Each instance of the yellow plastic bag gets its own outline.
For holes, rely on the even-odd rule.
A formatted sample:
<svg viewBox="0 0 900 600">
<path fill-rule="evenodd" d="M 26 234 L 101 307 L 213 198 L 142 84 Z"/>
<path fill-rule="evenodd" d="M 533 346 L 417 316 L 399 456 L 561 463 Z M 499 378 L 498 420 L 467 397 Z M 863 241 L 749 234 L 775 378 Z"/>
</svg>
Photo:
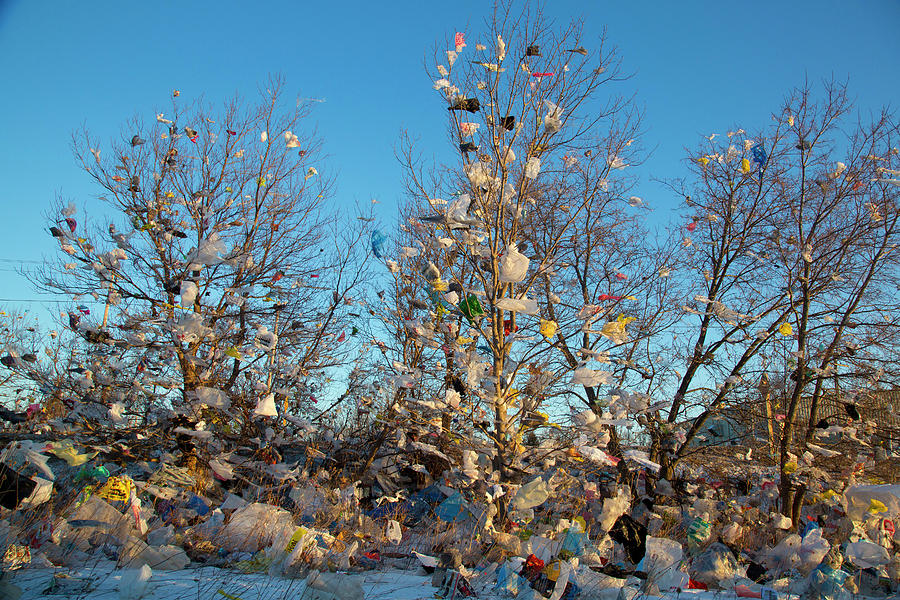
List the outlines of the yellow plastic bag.
<svg viewBox="0 0 900 600">
<path fill-rule="evenodd" d="M 542 318 L 540 321 L 540 332 L 544 337 L 549 339 L 554 337 L 557 331 L 558 327 L 557 322 L 550 320 L 546 320 Z"/>
<path fill-rule="evenodd" d="M 129 502 L 133 488 L 133 484 L 129 478 L 121 476 L 114 476 L 109 478 L 103 486 L 94 493 L 109 502 Z"/>
</svg>

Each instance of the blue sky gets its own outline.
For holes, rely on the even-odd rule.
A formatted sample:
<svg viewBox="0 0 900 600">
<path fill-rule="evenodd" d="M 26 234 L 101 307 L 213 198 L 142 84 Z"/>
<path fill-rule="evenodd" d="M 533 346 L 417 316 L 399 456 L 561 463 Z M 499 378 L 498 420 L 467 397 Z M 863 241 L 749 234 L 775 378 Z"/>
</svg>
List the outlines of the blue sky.
<svg viewBox="0 0 900 600">
<path fill-rule="evenodd" d="M 0 223 L 0 293 L 0 306 L 58 312 L 58 305 L 24 302 L 43 298 L 14 269 L 56 251 L 43 218 L 55 194 L 93 210 L 98 189 L 76 167 L 70 148 L 71 132 L 83 124 L 104 140 L 118 134 L 125 120 L 137 114 L 149 119 L 167 106 L 172 89 L 217 103 L 237 92 L 251 98 L 270 73 L 283 74 L 289 95 L 324 98 L 313 115 L 326 142 L 330 169 L 339 175 L 336 203 L 347 206 L 377 198 L 380 218 L 389 223 L 400 195 L 401 174 L 392 151 L 402 128 L 429 144 L 442 144 L 446 113 L 423 70 L 423 59 L 439 40 L 456 31 L 474 31 L 490 11 L 491 3 L 460 0 L 449 2 L 262 2 L 111 2 L 96 0 L 86 3 L 0 0 L 0 109 L 4 119 L 0 131 L 0 202 L 5 216 Z M 654 154 L 640 169 L 640 195 L 661 213 L 680 201 L 649 180 L 680 175 L 685 146 L 695 146 L 700 134 L 765 125 L 787 92 L 808 78 L 813 84 L 825 78 L 849 79 L 850 91 L 865 112 L 900 98 L 895 66 L 900 53 L 900 3 L 895 0 L 791 2 L 585 2 L 558 0 L 548 3 L 545 13 L 561 21 L 584 16 L 587 41 L 597 37 L 604 25 L 633 77 L 618 89 L 635 95 L 646 113 L 644 143 Z"/>
</svg>

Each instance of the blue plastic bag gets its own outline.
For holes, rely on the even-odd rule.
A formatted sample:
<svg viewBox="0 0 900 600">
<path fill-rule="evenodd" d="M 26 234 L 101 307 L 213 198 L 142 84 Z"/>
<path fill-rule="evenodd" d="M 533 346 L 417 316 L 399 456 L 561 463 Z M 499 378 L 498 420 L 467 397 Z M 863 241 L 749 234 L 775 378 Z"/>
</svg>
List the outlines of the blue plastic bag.
<svg viewBox="0 0 900 600">
<path fill-rule="evenodd" d="M 380 230 L 376 229 L 372 232 L 371 241 L 371 246 L 373 254 L 376 258 L 383 258 L 385 246 L 387 242 L 387 238 Z"/>
<path fill-rule="evenodd" d="M 467 508 L 467 503 L 464 498 L 460 493 L 456 492 L 444 500 L 435 510 L 436 516 L 443 521 L 448 522 L 455 522 L 467 519 L 469 515 Z"/>
</svg>

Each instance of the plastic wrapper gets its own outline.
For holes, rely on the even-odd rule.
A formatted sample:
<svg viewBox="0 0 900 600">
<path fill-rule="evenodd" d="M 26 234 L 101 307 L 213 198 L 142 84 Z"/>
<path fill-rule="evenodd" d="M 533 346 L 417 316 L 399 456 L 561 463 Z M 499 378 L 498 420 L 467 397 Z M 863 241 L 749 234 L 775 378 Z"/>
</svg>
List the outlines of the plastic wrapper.
<svg viewBox="0 0 900 600">
<path fill-rule="evenodd" d="M 654 580 L 661 591 L 686 586 L 687 575 L 679 570 L 683 555 L 683 550 L 680 543 L 671 539 L 648 536 L 646 540 L 646 553 L 644 558 L 637 566 L 637 570 L 647 573 L 649 579 Z"/>
</svg>

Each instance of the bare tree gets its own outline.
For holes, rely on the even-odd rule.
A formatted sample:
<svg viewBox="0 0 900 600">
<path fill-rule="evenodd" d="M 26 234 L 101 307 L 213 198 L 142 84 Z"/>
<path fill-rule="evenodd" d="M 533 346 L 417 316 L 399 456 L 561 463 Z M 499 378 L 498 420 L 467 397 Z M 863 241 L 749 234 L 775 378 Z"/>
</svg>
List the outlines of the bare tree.
<svg viewBox="0 0 900 600">
<path fill-rule="evenodd" d="M 672 189 L 683 196 L 687 218 L 674 229 L 672 244 L 681 250 L 670 272 L 677 281 L 669 296 L 683 314 L 665 334 L 672 340 L 658 347 L 667 354 L 668 371 L 664 376 L 675 389 L 666 419 L 649 423 L 652 456 L 660 458 L 662 478 L 671 478 L 675 465 L 686 453 L 707 419 L 718 411 L 749 374 L 755 358 L 777 334 L 791 307 L 789 293 L 772 275 L 768 247 L 777 215 L 785 208 L 785 191 L 778 176 L 782 161 L 770 141 L 761 135 L 752 136 L 740 129 L 723 136 L 712 135 L 700 150 L 691 153 L 690 165 L 696 180 L 689 192 L 683 184 L 671 184 Z"/>
<path fill-rule="evenodd" d="M 827 84 L 822 102 L 816 103 L 809 88 L 800 89 L 789 97 L 769 130 L 750 135 L 740 129 L 718 138 L 710 136 L 708 149 L 691 153 L 696 183 L 690 192 L 674 184 L 684 195 L 689 217 L 677 230 L 683 249 L 683 262 L 677 273 L 685 318 L 675 325 L 672 361 L 683 361 L 684 369 L 672 368 L 677 384 L 666 422 L 649 423 L 654 456 L 660 456 L 663 477 L 672 476 L 674 465 L 685 456 L 709 417 L 753 393 L 780 348 L 790 355 L 791 366 L 785 400 L 783 424 L 778 431 L 782 510 L 795 518 L 803 497 L 794 477 L 783 467 L 793 459 L 795 419 L 802 395 L 811 394 L 805 441 L 809 441 L 816 423 L 817 403 L 838 373 L 838 363 L 857 365 L 845 374 L 850 381 L 879 374 L 872 358 L 886 356 L 896 337 L 896 326 L 889 312 L 896 303 L 894 184 L 889 181 L 895 155 L 890 146 L 897 133 L 889 113 L 880 114 L 871 124 L 856 123 L 844 130 L 852 107 L 842 85 Z M 857 335 L 869 342 L 868 362 L 859 354 L 861 344 L 851 340 Z"/>
<path fill-rule="evenodd" d="M 393 357 L 418 391 L 442 403 L 452 398 L 454 418 L 471 431 L 466 441 L 489 440 L 496 475 L 504 481 L 522 470 L 529 432 L 551 420 L 546 412 L 576 386 L 593 388 L 606 382 L 614 373 L 588 367 L 588 363 L 604 354 L 596 339 L 620 345 L 627 339 L 628 297 L 645 281 L 639 274 L 630 281 L 623 273 L 636 245 L 628 179 L 621 172 L 642 159 L 636 145 L 640 119 L 629 98 L 606 93 L 622 75 L 617 54 L 603 42 L 586 42 L 579 21 L 560 29 L 536 9 L 515 10 L 506 4 L 497 6 L 478 35 L 459 33 L 448 41 L 449 50 L 435 54 L 434 86 L 448 112 L 448 136 L 457 156 L 448 164 L 429 168 L 410 139 L 403 139 L 399 154 L 407 174 L 407 189 L 410 199 L 396 256 L 388 263 L 395 272 L 394 317 L 405 322 L 402 341 Z M 584 321 L 598 322 L 596 331 L 588 332 Z"/>
<path fill-rule="evenodd" d="M 791 193 L 775 225 L 782 235 L 772 240 L 773 254 L 791 300 L 790 332 L 797 345 L 791 352 L 795 367 L 790 378 L 779 448 L 782 512 L 797 523 L 805 486 L 785 465 L 793 461 L 795 420 L 802 395 L 808 395 L 810 404 L 806 433 L 799 449 L 804 452 L 817 422 L 817 408 L 828 381 L 836 378 L 848 358 L 854 366 L 846 372 L 850 381 L 863 375 L 873 385 L 891 366 L 875 366 L 885 349 L 896 342 L 897 323 L 892 311 L 897 305 L 897 247 L 900 222 L 896 208 L 897 188 L 886 175 L 898 167 L 894 147 L 899 132 L 889 113 L 883 111 L 871 122 L 848 123 L 852 107 L 844 85 L 828 84 L 821 101 L 817 102 L 808 87 L 797 91 L 788 99 L 779 126 L 787 131 L 783 142 L 788 148 L 782 180 Z"/>
<path fill-rule="evenodd" d="M 105 148 L 85 130 L 74 137 L 75 156 L 101 189 L 109 215 L 81 217 L 74 203 L 59 203 L 51 218 L 51 233 L 60 243 L 61 259 L 32 275 L 39 287 L 78 299 L 92 297 L 106 305 L 103 315 L 83 315 L 72 309 L 69 324 L 88 344 L 102 347 L 129 371 L 153 367 L 155 381 L 168 383 L 147 393 L 164 406 L 170 403 L 193 424 L 211 409 L 245 430 L 262 416 L 300 411 L 310 397 L 300 392 L 320 374 L 344 364 L 354 349 L 347 339 L 366 282 L 359 222 L 340 220 L 326 206 L 334 181 L 324 174 L 320 140 L 308 124 L 310 107 L 301 101 L 285 107 L 280 80 L 273 78 L 261 92 L 259 104 L 247 104 L 236 98 L 217 110 L 200 102 L 185 105 L 176 92 L 170 113 L 159 113 L 149 125 L 139 118 L 127 124 L 124 137 Z"/>
</svg>

